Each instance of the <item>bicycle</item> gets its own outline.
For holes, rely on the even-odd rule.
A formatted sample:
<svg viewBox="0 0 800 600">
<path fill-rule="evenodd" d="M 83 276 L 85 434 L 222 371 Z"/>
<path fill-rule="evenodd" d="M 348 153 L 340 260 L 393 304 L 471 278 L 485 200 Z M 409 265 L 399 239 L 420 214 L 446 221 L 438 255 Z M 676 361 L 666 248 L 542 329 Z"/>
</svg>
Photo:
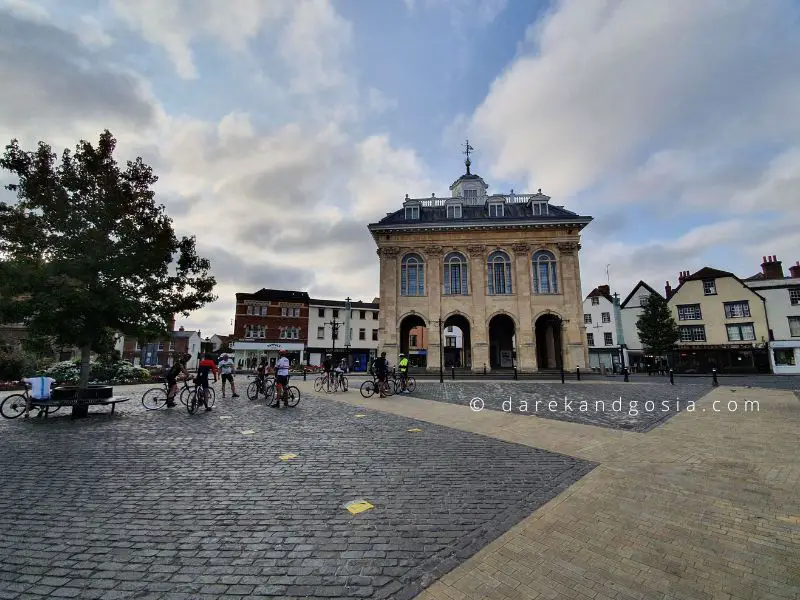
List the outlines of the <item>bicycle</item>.
<svg viewBox="0 0 800 600">
<path fill-rule="evenodd" d="M 195 384 L 193 388 L 188 388 L 189 392 L 186 403 L 187 410 L 189 414 L 194 414 L 199 406 L 204 404 L 208 408 L 213 408 L 215 401 L 215 394 L 213 393 L 214 387 L 209 386 L 206 398 L 206 402 L 203 401 L 203 395 L 206 389 L 201 386 Z"/>
<path fill-rule="evenodd" d="M 246 390 L 246 394 L 249 400 L 256 401 L 259 395 L 264 395 L 266 399 L 270 399 L 268 394 L 271 386 L 274 388 L 274 376 L 260 375 L 250 382 Z"/>
<path fill-rule="evenodd" d="M 163 386 L 151 388 L 145 391 L 142 396 L 141 403 L 146 410 L 159 410 L 166 407 L 170 389 L 167 381 L 165 379 Z M 181 379 L 183 386 L 172 399 L 174 401 L 177 396 L 184 390 L 189 388 L 187 379 Z"/>
<path fill-rule="evenodd" d="M 331 372 L 317 377 L 314 382 L 314 391 L 319 393 L 324 389 L 327 393 L 331 393 L 336 391 L 336 379 L 332 371 Z"/>
<path fill-rule="evenodd" d="M 275 391 L 275 384 L 273 380 L 272 393 L 278 406 L 279 406 L 281 401 L 284 401 L 288 407 L 295 407 L 299 403 L 300 397 L 300 390 L 295 386 L 288 385 L 289 380 L 287 377 L 287 385 L 283 389 L 283 394 L 281 398 L 277 398 Z"/>
<path fill-rule="evenodd" d="M 368 398 L 381 391 L 381 387 L 383 388 L 383 394 L 388 397 L 394 394 L 394 386 L 389 381 L 389 377 L 380 385 L 377 378 L 363 382 L 360 388 L 360 393 L 364 398 Z"/>
<path fill-rule="evenodd" d="M 402 393 L 403 389 L 403 380 L 402 376 L 398 376 L 393 378 L 393 386 L 395 394 Z M 407 376 L 405 382 L 405 388 L 409 393 L 413 393 L 416 388 L 416 383 L 415 379 L 411 376 Z"/>
<path fill-rule="evenodd" d="M 0 413 L 4 418 L 13 419 L 18 417 L 25 413 L 27 402 L 30 396 L 28 384 L 26 384 L 26 388 L 22 393 L 9 395 L 0 404 Z M 37 399 L 34 399 L 30 409 L 37 409 L 36 417 L 42 417 L 57 412 L 61 406 L 36 406 Z M 46 399 L 41 402 L 47 402 Z"/>
</svg>

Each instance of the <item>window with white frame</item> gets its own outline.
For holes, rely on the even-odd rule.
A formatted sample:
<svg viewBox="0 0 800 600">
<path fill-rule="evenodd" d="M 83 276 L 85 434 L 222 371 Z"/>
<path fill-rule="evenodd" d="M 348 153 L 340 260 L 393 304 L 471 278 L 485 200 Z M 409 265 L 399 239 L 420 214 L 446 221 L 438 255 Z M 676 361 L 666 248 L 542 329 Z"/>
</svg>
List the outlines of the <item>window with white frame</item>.
<svg viewBox="0 0 800 600">
<path fill-rule="evenodd" d="M 461 205 L 456 204 L 452 204 L 447 206 L 447 219 L 454 219 L 461 218 L 462 214 L 462 209 Z"/>
<path fill-rule="evenodd" d="M 504 217 L 504 205 L 501 203 L 489 203 L 489 217 Z"/>
<path fill-rule="evenodd" d="M 548 204 L 544 202 L 538 202 L 532 204 L 533 210 L 533 216 L 544 216 L 548 215 Z"/>
<path fill-rule="evenodd" d="M 686 305 L 678 305 L 677 309 L 678 311 L 678 320 L 702 320 L 702 315 L 701 308 L 700 304 L 690 304 Z"/>
<path fill-rule="evenodd" d="M 447 255 L 444 260 L 444 277 L 443 286 L 445 295 L 468 295 L 468 283 L 467 279 L 468 271 L 466 258 L 460 252 L 452 252 Z"/>
<path fill-rule="evenodd" d="M 599 305 L 599 297 L 595 296 L 594 295 L 591 299 L 591 304 L 594 305 Z"/>
<path fill-rule="evenodd" d="M 726 326 L 728 338 L 729 341 L 752 341 L 756 339 L 755 336 L 754 325 L 751 323 L 747 324 L 742 324 L 728 325 Z"/>
<path fill-rule="evenodd" d="M 288 317 L 300 317 L 300 308 L 292 307 L 282 307 L 281 316 Z"/>
<path fill-rule="evenodd" d="M 594 334 L 592 333 L 587 333 L 587 341 L 589 346 L 594 346 Z"/>
<path fill-rule="evenodd" d="M 640 295 L 639 298 L 639 305 L 643 307 L 646 306 L 648 301 L 650 297 L 650 295 Z"/>
<path fill-rule="evenodd" d="M 405 220 L 418 220 L 420 217 L 420 209 L 418 205 L 412 206 L 405 206 Z"/>
<path fill-rule="evenodd" d="M 793 348 L 783 348 L 779 349 L 777 348 L 773 350 L 773 352 L 776 366 L 795 366 L 796 364 Z"/>
<path fill-rule="evenodd" d="M 476 189 L 466 189 L 464 190 L 463 191 L 463 197 L 465 198 L 472 199 L 476 199 L 478 196 L 478 190 Z"/>
<path fill-rule="evenodd" d="M 366 340 L 366 329 L 364 328 L 360 328 L 359 331 L 359 340 L 363 341 Z"/>
<path fill-rule="evenodd" d="M 584 323 L 587 324 L 591 324 L 592 322 L 592 315 L 588 313 L 585 313 L 584 316 Z"/>
<path fill-rule="evenodd" d="M 714 279 L 703 280 L 703 285 L 704 295 L 716 295 L 717 293 L 716 287 Z"/>
<path fill-rule="evenodd" d="M 268 314 L 268 306 L 261 306 L 261 316 L 267 316 Z"/>
<path fill-rule="evenodd" d="M 245 328 L 245 338 L 265 338 L 265 327 L 262 325 L 247 325 Z"/>
<path fill-rule="evenodd" d="M 604 332 L 604 345 L 607 346 L 612 346 L 613 344 L 613 337 L 611 332 Z"/>
<path fill-rule="evenodd" d="M 680 337 L 680 341 L 685 342 L 705 342 L 706 340 L 705 326 L 692 325 L 694 326 L 679 326 Z"/>
<path fill-rule="evenodd" d="M 247 305 L 246 306 L 246 314 L 249 315 L 253 315 L 254 306 L 249 304 Z"/>
<path fill-rule="evenodd" d="M 325 335 L 324 326 L 321 326 L 317 327 L 317 339 L 324 339 Z"/>
<path fill-rule="evenodd" d="M 488 287 L 488 295 L 507 295 L 512 294 L 512 284 L 511 263 L 508 254 L 500 250 L 498 250 L 489 255 L 487 263 Z"/>
<path fill-rule="evenodd" d="M 425 291 L 424 262 L 418 254 L 409 254 L 404 256 L 401 265 L 401 296 L 425 296 Z"/>
<path fill-rule="evenodd" d="M 800 305 L 800 288 L 793 288 L 789 290 L 790 305 Z"/>
<path fill-rule="evenodd" d="M 602 311 L 601 316 L 602 323 L 610 323 L 611 321 L 609 312 L 603 312 Z"/>
<path fill-rule="evenodd" d="M 791 337 L 800 337 L 800 316 L 789 316 L 788 319 L 789 328 Z"/>
<path fill-rule="evenodd" d="M 749 305 L 749 301 L 739 301 L 735 302 L 728 302 L 724 303 L 725 316 L 727 319 L 738 318 L 746 318 L 751 316 Z"/>
<path fill-rule="evenodd" d="M 546 250 L 540 250 L 533 254 L 532 261 L 533 275 L 532 284 L 534 294 L 558 294 L 557 262 L 554 254 Z"/>
</svg>

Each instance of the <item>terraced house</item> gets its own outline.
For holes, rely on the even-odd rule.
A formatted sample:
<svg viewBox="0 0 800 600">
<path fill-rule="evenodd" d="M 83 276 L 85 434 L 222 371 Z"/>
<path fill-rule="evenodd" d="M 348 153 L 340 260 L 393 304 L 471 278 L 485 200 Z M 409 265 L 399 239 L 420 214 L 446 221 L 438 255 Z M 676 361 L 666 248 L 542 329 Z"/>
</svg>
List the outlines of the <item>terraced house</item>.
<svg viewBox="0 0 800 600">
<path fill-rule="evenodd" d="M 466 172 L 451 185 L 448 197 L 407 198 L 400 209 L 369 225 L 380 259 L 380 346 L 393 364 L 399 353 L 408 353 L 409 333 L 415 327 L 427 327 L 427 369 L 438 370 L 442 361 L 443 330 L 452 327 L 460 330 L 463 348 L 459 358 L 463 368 L 479 371 L 517 367 L 522 371 L 564 368 L 586 367 L 588 360 L 581 294 L 579 256 L 581 231 L 592 219 L 551 203 L 551 198 L 540 191 L 534 194 L 489 194 L 486 182 L 472 171 L 467 144 Z"/>
<path fill-rule="evenodd" d="M 674 363 L 676 372 L 709 372 L 715 368 L 720 372 L 769 372 L 769 364 L 766 350 L 770 337 L 765 298 L 750 288 L 734 274 L 709 267 L 705 267 L 694 273 L 683 271 L 679 277 L 679 286 L 671 293 L 668 303 L 681 332 Z"/>
</svg>

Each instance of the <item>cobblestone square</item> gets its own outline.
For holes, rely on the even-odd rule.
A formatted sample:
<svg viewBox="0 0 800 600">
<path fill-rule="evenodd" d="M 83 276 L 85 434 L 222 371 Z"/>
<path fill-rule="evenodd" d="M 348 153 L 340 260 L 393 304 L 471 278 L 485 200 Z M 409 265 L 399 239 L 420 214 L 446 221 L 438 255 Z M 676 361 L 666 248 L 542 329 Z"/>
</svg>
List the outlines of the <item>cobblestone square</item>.
<svg viewBox="0 0 800 600">
<path fill-rule="evenodd" d="M 67 415 L 40 420 L 0 421 L 0 471 L 0 598 L 193 598 L 410 598 L 593 469 L 595 463 L 415 420 L 304 396 L 298 408 L 277 410 L 244 399 L 218 399 L 214 411 L 190 416 L 183 408 L 147 413 L 138 402 L 143 388 L 120 388 L 116 392 L 135 397 L 111 416 L 102 408 L 87 419 L 72 421 Z M 343 504 L 362 498 L 375 508 L 352 516 Z M 281 461 L 285 453 L 298 455 Z"/>
<path fill-rule="evenodd" d="M 696 402 L 713 389 L 706 385 L 679 382 L 675 385 L 613 382 L 556 383 L 515 381 L 457 382 L 419 381 L 413 396 L 425 399 L 472 406 L 474 410 L 498 410 L 512 413 L 645 433 Z M 696 405 L 695 410 L 704 410 Z"/>
</svg>

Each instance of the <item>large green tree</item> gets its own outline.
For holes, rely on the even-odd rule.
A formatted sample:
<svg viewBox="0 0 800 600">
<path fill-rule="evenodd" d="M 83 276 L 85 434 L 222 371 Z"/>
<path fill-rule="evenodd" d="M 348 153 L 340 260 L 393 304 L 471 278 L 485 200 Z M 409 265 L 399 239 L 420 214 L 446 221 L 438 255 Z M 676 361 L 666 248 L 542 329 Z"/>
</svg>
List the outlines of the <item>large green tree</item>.
<svg viewBox="0 0 800 600">
<path fill-rule="evenodd" d="M 651 294 L 647 300 L 642 304 L 642 311 L 636 324 L 640 340 L 644 348 L 651 354 L 658 356 L 666 356 L 673 350 L 680 337 L 678 326 L 671 313 L 666 300 L 657 294 Z"/>
<path fill-rule="evenodd" d="M 17 201 L 0 201 L 0 322 L 26 322 L 32 335 L 49 336 L 60 344 L 78 346 L 81 354 L 81 388 L 88 385 L 91 352 L 107 353 L 113 345 L 114 332 L 151 339 L 165 334 L 172 316 L 179 312 L 185 315 L 216 299 L 212 292 L 216 282 L 209 272 L 211 262 L 196 255 L 195 238 L 177 237 L 163 205 L 157 205 L 152 187 L 158 179 L 140 157 L 121 168 L 113 156 L 117 142 L 109 131 L 103 132 L 96 147 L 86 141 L 79 141 L 74 152 L 64 151 L 60 161 L 49 145 L 41 141 L 34 152 L 21 149 L 17 140 L 11 140 L 0 160 L 0 167 L 17 177 L 6 189 L 16 193 Z"/>
</svg>

